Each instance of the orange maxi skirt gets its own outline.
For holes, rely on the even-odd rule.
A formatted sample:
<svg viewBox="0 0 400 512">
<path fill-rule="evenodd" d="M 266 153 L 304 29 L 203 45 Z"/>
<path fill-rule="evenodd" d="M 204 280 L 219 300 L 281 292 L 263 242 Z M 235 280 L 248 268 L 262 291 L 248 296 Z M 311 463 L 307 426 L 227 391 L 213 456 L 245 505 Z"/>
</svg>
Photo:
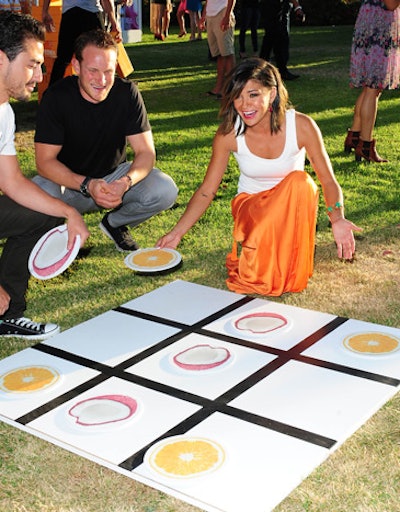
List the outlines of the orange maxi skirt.
<svg viewBox="0 0 400 512">
<path fill-rule="evenodd" d="M 253 194 L 241 193 L 233 199 L 231 204 L 234 221 L 233 243 L 232 252 L 227 255 L 226 264 L 228 271 L 227 285 L 230 290 L 240 293 L 253 293 L 262 295 L 279 296 L 286 292 L 298 292 L 306 288 L 309 278 L 313 274 L 316 221 L 318 202 L 318 187 L 306 171 L 293 171 L 272 189 Z M 240 245 L 240 255 L 238 255 L 238 245 Z"/>
</svg>

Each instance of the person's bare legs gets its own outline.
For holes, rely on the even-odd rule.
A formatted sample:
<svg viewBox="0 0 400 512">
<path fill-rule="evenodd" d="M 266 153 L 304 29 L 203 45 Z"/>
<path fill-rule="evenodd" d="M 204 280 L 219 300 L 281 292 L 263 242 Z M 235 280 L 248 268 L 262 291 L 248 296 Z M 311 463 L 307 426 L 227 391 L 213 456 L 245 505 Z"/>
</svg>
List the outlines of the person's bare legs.
<svg viewBox="0 0 400 512">
<path fill-rule="evenodd" d="M 184 37 L 182 36 L 186 35 L 185 21 L 185 11 L 182 9 L 177 11 L 177 19 L 180 31 L 179 36 L 180 37 Z"/>
<path fill-rule="evenodd" d="M 365 92 L 365 88 L 363 88 L 356 101 L 354 108 L 354 112 L 352 125 L 350 129 L 355 132 L 360 132 L 361 128 L 361 107 L 364 97 Z"/>
<path fill-rule="evenodd" d="M 381 94 L 381 91 L 377 89 L 372 89 L 368 87 L 364 87 L 355 104 L 353 122 L 351 129 L 353 131 L 360 132 L 360 138 L 365 141 L 371 141 L 373 138 L 373 131 L 375 124 L 377 113 L 379 98 Z"/>
<path fill-rule="evenodd" d="M 156 11 L 155 32 L 155 39 L 162 40 L 164 40 L 163 29 L 163 22 L 165 11 L 165 6 L 161 4 L 153 4 L 155 5 L 157 10 Z"/>
<path fill-rule="evenodd" d="M 194 41 L 196 38 L 197 23 L 196 22 L 196 12 L 191 10 L 189 11 L 190 25 L 190 30 L 191 32 L 190 41 Z"/>
<path fill-rule="evenodd" d="M 227 56 L 218 56 L 217 61 L 217 78 L 215 87 L 212 91 L 216 94 L 221 94 L 223 87 L 226 75 L 232 70 L 235 65 L 235 55 L 229 55 Z"/>
<path fill-rule="evenodd" d="M 171 9 L 168 3 L 165 9 L 162 21 L 162 33 L 165 37 L 169 37 L 170 17 Z"/>
<path fill-rule="evenodd" d="M 352 124 L 353 135 L 357 128 L 359 131 L 359 139 L 355 148 L 356 160 L 360 162 L 362 159 L 379 163 L 388 161 L 378 154 L 376 148 L 376 141 L 373 137 L 373 132 L 377 114 L 379 98 L 381 94 L 381 90 L 364 87 L 362 92 L 357 100 L 355 105 L 353 125 Z"/>
<path fill-rule="evenodd" d="M 197 36 L 197 40 L 201 40 L 202 38 L 202 33 L 200 19 L 201 17 L 199 12 L 197 10 L 195 18 L 196 24 Z"/>
</svg>

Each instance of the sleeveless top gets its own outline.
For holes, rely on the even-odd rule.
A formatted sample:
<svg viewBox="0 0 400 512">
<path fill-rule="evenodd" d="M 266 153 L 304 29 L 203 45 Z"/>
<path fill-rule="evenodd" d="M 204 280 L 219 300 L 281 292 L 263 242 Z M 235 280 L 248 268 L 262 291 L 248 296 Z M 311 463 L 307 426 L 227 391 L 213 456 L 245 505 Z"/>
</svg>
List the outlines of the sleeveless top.
<svg viewBox="0 0 400 512">
<path fill-rule="evenodd" d="M 295 115 L 295 110 L 291 109 L 286 112 L 286 139 L 283 151 L 279 157 L 275 159 L 265 159 L 252 154 L 247 146 L 245 139 L 245 133 L 236 137 L 237 145 L 237 152 L 233 153 L 239 166 L 240 174 L 238 185 L 238 194 L 243 192 L 251 194 L 257 193 L 264 190 L 269 190 L 275 186 L 291 172 L 297 170 L 304 171 L 305 153 L 305 148 L 298 149 L 297 141 Z"/>
</svg>

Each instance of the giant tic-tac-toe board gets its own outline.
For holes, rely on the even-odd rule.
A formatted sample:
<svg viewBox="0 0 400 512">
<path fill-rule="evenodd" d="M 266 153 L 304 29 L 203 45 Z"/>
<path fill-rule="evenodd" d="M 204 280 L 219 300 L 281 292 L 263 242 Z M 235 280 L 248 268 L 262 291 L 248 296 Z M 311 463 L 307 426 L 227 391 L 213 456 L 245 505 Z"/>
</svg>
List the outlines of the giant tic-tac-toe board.
<svg viewBox="0 0 400 512">
<path fill-rule="evenodd" d="M 370 323 L 343 318 L 177 280 L 36 345 L 0 361 L 0 419 L 24 430 L 208 511 L 241 512 L 265 512 L 271 510 L 392 396 L 398 391 L 400 383 L 400 330 Z"/>
</svg>

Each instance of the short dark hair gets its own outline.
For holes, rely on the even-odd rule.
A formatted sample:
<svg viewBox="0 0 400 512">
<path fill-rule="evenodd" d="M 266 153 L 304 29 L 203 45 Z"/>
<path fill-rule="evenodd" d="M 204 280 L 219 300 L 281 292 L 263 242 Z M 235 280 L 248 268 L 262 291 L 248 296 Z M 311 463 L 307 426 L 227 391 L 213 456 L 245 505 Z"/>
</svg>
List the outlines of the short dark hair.
<svg viewBox="0 0 400 512">
<path fill-rule="evenodd" d="M 280 130 L 286 111 L 290 106 L 288 93 L 283 83 L 278 69 L 270 63 L 260 58 L 249 58 L 242 61 L 232 70 L 225 81 L 223 97 L 219 116 L 222 120 L 220 127 L 220 132 L 227 135 L 234 127 L 237 115 L 233 102 L 239 97 L 244 87 L 249 80 L 254 80 L 258 82 L 263 86 L 269 89 L 276 87 L 277 93 L 275 98 L 271 106 L 272 110 L 271 115 L 271 134 L 276 133 Z M 244 133 L 246 126 L 240 118 L 238 134 Z"/>
<path fill-rule="evenodd" d="M 41 42 L 45 42 L 45 29 L 44 24 L 33 18 L 32 16 L 24 14 L 19 14 L 8 10 L 0 11 L 0 50 L 4 52 L 10 61 L 14 60 L 18 55 L 25 50 L 25 41 L 28 39 L 33 39 Z"/>
<path fill-rule="evenodd" d="M 117 44 L 111 34 L 103 30 L 99 29 L 95 29 L 87 32 L 82 33 L 75 41 L 75 56 L 79 63 L 83 60 L 82 54 L 84 49 L 88 46 L 94 46 L 98 48 L 107 49 L 114 49 L 118 54 L 118 48 Z"/>
</svg>

